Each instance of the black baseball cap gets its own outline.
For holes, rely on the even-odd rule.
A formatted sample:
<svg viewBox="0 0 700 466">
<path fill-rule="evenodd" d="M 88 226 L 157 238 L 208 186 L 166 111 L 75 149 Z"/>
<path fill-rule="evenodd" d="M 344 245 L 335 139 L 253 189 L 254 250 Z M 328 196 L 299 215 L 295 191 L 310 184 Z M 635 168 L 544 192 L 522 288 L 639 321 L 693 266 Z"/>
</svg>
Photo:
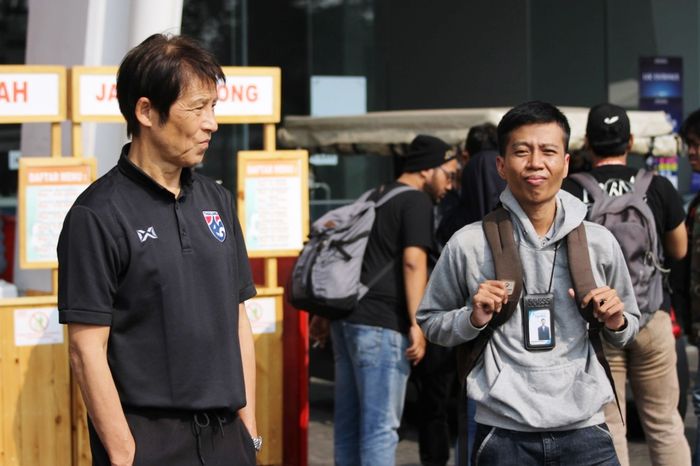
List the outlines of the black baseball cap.
<svg viewBox="0 0 700 466">
<path fill-rule="evenodd" d="M 590 147 L 596 155 L 603 156 L 621 155 L 626 152 L 630 137 L 630 122 L 626 111 L 621 107 L 608 103 L 604 103 L 592 107 L 588 115 L 586 130 L 586 134 L 588 141 Z"/>
</svg>

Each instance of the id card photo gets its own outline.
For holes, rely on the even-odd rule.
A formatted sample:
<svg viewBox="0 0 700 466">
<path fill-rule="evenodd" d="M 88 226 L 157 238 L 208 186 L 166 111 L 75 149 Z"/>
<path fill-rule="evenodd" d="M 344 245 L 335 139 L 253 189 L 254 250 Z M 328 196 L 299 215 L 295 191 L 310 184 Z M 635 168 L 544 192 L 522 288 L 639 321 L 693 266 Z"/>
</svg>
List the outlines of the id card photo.
<svg viewBox="0 0 700 466">
<path fill-rule="evenodd" d="M 528 312 L 528 331 L 529 335 L 528 342 L 531 347 L 544 347 L 552 345 L 551 313 L 549 309 L 530 309 Z"/>
</svg>

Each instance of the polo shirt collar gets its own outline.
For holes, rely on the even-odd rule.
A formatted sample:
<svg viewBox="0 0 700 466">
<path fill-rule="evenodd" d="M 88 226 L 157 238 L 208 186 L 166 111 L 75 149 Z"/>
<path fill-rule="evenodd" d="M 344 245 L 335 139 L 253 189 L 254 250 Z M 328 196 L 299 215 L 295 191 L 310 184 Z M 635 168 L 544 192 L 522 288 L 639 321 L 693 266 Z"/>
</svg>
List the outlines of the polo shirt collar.
<svg viewBox="0 0 700 466">
<path fill-rule="evenodd" d="M 137 183 L 162 195 L 167 196 L 170 200 L 174 197 L 173 193 L 158 183 L 141 169 L 132 162 L 128 157 L 131 143 L 128 143 L 123 146 L 118 163 L 119 170 L 126 176 Z M 181 197 L 190 192 L 193 182 L 193 170 L 190 168 L 183 168 L 181 172 L 181 177 L 180 181 L 181 189 Z"/>
</svg>

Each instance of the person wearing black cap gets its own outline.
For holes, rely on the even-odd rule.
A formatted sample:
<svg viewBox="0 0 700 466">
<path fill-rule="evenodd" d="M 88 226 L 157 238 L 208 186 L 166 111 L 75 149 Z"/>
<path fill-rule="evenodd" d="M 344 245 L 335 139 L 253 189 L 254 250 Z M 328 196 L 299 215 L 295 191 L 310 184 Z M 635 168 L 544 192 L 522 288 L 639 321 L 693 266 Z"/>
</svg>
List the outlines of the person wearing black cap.
<svg viewBox="0 0 700 466">
<path fill-rule="evenodd" d="M 379 188 L 377 196 L 401 186 L 415 188 L 397 195 L 378 208 L 363 261 L 361 281 L 367 284 L 390 263 L 394 264 L 370 289 L 349 317 L 330 323 L 335 362 L 334 456 L 336 466 L 389 466 L 395 464 L 395 451 L 399 439 L 397 431 L 402 415 L 407 382 L 412 365 L 419 364 L 425 353 L 426 341 L 415 317 L 428 277 L 428 252 L 433 248 L 433 204 L 439 201 L 451 187 L 458 170 L 455 151 L 445 142 L 432 136 L 418 135 L 410 144 L 407 154 L 402 159 L 402 173 L 395 181 Z M 323 320 L 314 316 L 312 338 L 322 341 L 325 337 Z"/>
<path fill-rule="evenodd" d="M 675 345 L 667 299 L 659 306 L 649 302 L 650 295 L 637 297 L 642 315 L 639 334 L 632 343 L 622 350 L 606 344 L 606 352 L 614 378 L 620 406 L 625 407 L 625 381 L 629 377 L 636 404 L 649 447 L 653 465 L 690 465 L 690 450 L 684 435 L 683 421 L 678 413 L 679 385 L 676 369 Z M 628 115 L 621 107 L 605 103 L 593 107 L 589 112 L 586 131 L 587 146 L 591 150 L 593 169 L 590 173 L 608 196 L 615 197 L 634 190 L 638 169 L 626 165 L 633 142 Z M 646 202 L 653 216 L 656 235 L 666 257 L 677 260 L 686 256 L 687 240 L 681 199 L 674 187 L 666 178 L 654 175 L 646 192 Z M 621 466 L 629 465 L 626 435 L 626 428 L 615 404 L 606 406 L 606 421 L 610 427 Z M 583 200 L 590 207 L 593 203 L 592 195 L 574 179 L 567 178 L 561 187 Z M 626 257 L 632 271 L 632 258 Z"/>
</svg>

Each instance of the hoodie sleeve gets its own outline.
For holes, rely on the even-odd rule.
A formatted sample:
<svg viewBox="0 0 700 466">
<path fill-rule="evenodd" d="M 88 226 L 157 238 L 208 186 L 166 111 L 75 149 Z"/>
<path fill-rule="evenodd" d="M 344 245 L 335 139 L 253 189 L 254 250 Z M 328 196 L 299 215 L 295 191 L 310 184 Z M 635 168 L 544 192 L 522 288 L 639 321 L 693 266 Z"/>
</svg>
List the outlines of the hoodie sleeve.
<svg viewBox="0 0 700 466">
<path fill-rule="evenodd" d="M 441 346 L 455 346 L 475 338 L 479 333 L 480 329 L 474 327 L 471 323 L 470 318 L 472 310 L 469 301 L 469 293 L 467 282 L 466 258 L 458 242 L 453 237 L 443 251 L 432 273 L 417 314 L 417 320 L 428 340 Z"/>
<path fill-rule="evenodd" d="M 624 256 L 618 243 L 612 235 L 606 229 L 606 232 L 609 236 L 609 241 L 611 246 L 609 256 L 611 259 L 604 266 L 605 284 L 615 289 L 624 306 L 624 313 L 627 323 L 626 327 L 618 331 L 613 331 L 606 328 L 603 333 L 605 339 L 614 346 L 618 347 L 622 347 L 632 342 L 638 333 L 639 327 L 640 312 L 636 300 L 634 290 Z"/>
</svg>

